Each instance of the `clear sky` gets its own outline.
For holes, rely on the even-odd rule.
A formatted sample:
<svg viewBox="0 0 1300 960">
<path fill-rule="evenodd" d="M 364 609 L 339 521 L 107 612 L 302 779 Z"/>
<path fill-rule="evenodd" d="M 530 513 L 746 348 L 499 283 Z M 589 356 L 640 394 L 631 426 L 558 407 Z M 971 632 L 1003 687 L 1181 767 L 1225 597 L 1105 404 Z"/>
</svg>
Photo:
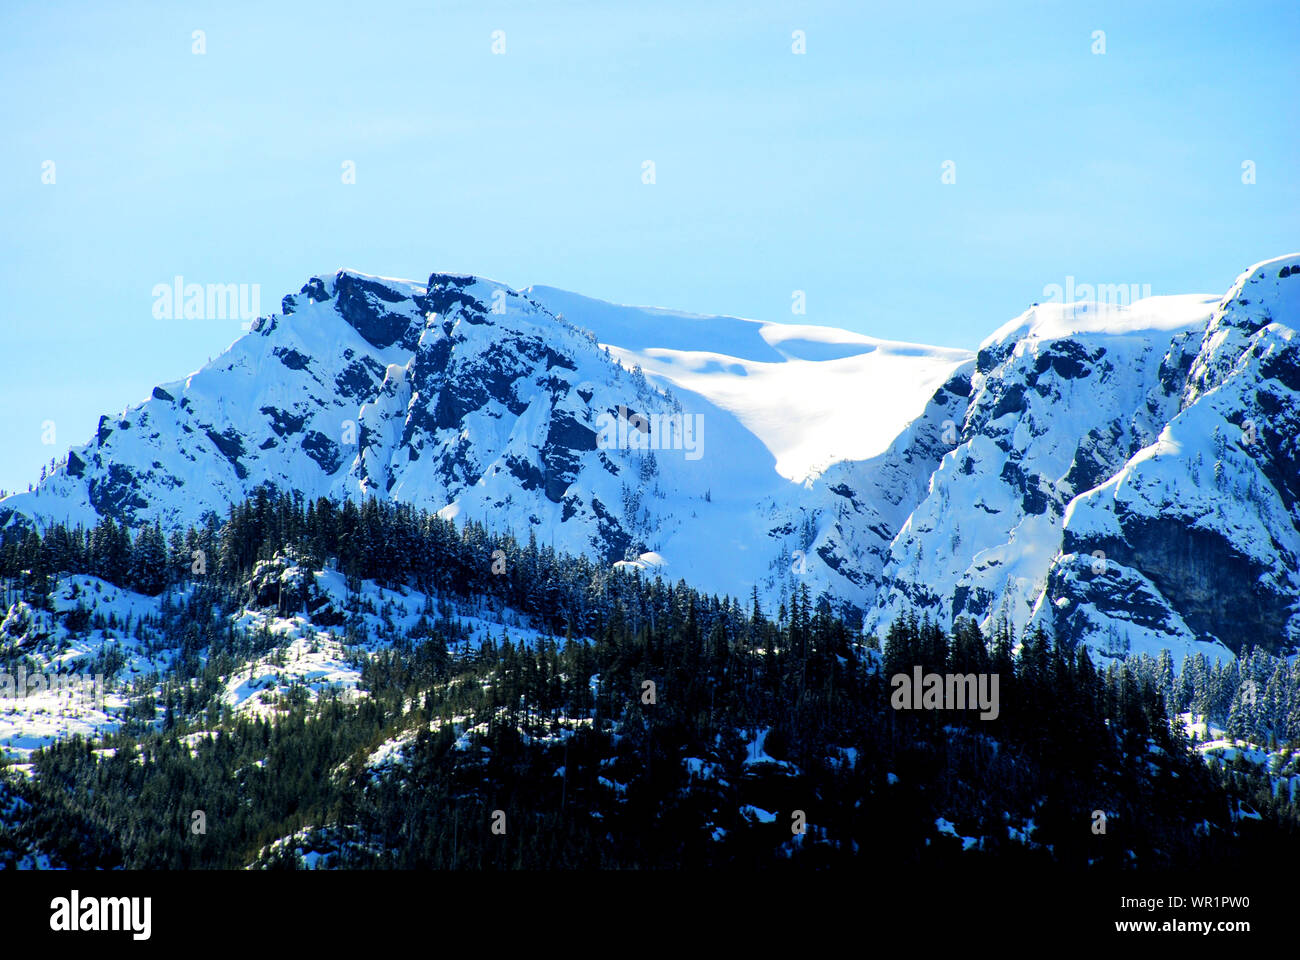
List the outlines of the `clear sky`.
<svg viewBox="0 0 1300 960">
<path fill-rule="evenodd" d="M 1300 249 L 1300 3 L 871 3 L 662 2 L 76 3 L 0 3 L 0 316 L 5 360 L 0 396 L 0 488 L 26 488 L 47 460 L 90 438 L 99 416 L 144 399 L 154 384 L 186 376 L 240 335 L 239 320 L 156 320 L 153 287 L 170 282 L 259 284 L 263 314 L 313 273 L 342 267 L 421 280 L 434 270 L 471 272 L 521 287 L 539 282 L 625 303 L 841 326 L 877 336 L 968 348 L 1070 275 L 1081 283 L 1150 284 L 1153 293 L 1220 292 L 1250 263 Z M 791 316 L 792 291 L 805 291 L 807 315 Z M 806 53 L 792 52 L 794 30 L 804 31 Z M 55 444 L 42 445 L 44 422 L 55 423 Z M 654 184 L 642 182 L 645 160 L 654 161 Z M 1243 183 L 1243 162 L 1254 163 L 1254 184 Z"/>
</svg>

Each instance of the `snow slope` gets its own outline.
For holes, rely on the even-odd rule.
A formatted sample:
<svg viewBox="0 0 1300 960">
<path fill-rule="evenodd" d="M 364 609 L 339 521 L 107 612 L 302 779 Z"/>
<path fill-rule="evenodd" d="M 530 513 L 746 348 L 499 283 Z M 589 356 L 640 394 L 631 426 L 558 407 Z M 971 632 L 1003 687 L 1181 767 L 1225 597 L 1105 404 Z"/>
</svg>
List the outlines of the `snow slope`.
<svg viewBox="0 0 1300 960">
<path fill-rule="evenodd" d="M 620 306 L 545 287 L 532 287 L 524 292 L 554 312 L 591 330 L 627 368 L 638 364 L 659 382 L 699 395 L 732 415 L 765 444 L 780 475 L 798 483 L 821 474 L 830 464 L 846 460 L 865 460 L 883 453 L 960 365 L 971 359 L 970 352 L 886 341 L 831 327 L 768 323 L 727 317 L 697 316 L 657 308 Z"/>
</svg>

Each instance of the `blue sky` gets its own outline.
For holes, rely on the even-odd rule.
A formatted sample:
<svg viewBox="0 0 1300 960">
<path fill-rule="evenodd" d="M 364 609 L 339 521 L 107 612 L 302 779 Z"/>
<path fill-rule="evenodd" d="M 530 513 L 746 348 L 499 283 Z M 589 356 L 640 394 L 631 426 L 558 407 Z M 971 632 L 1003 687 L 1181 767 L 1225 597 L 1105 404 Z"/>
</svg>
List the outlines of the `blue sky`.
<svg viewBox="0 0 1300 960">
<path fill-rule="evenodd" d="M 1300 249 L 1300 4 L 947 4 L 608 2 L 80 4 L 7 2 L 0 6 L 0 284 L 6 367 L 0 394 L 0 488 L 25 488 L 49 459 L 90 438 L 99 415 L 145 399 L 153 384 L 185 376 L 240 336 L 239 320 L 155 320 L 152 288 L 181 274 L 187 282 L 259 284 L 264 314 L 312 273 L 340 267 L 420 279 L 434 270 L 473 272 L 518 286 L 543 283 L 617 301 L 842 326 L 877 336 L 969 348 L 1069 275 L 1081 282 L 1150 284 L 1153 293 L 1220 292 L 1250 263 Z M 805 290 L 807 315 L 791 316 L 793 290 Z M 792 54 L 792 31 L 805 31 L 806 54 Z M 941 183 L 943 162 L 955 163 L 956 183 Z M 655 162 L 655 184 L 642 183 L 643 161 Z M 44 422 L 55 423 L 56 444 L 42 445 Z M 204 30 L 205 54 L 194 54 L 193 30 Z M 1250 160 L 1256 183 L 1242 184 L 1242 162 Z M 496 30 L 504 32 L 505 54 L 491 52 Z M 355 183 L 343 183 L 343 162 L 355 163 Z M 1105 54 L 1093 53 L 1096 30 L 1105 31 Z"/>
</svg>

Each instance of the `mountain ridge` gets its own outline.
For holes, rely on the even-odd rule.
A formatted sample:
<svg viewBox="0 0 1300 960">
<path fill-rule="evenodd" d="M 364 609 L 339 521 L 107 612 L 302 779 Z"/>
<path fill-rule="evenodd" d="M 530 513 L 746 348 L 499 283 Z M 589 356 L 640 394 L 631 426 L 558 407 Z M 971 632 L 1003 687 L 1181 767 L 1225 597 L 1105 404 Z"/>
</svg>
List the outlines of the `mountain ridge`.
<svg viewBox="0 0 1300 960">
<path fill-rule="evenodd" d="M 1197 295 L 1146 298 L 1128 306 L 1038 303 L 985 338 L 977 353 L 881 340 L 835 328 L 694 315 L 658 307 L 627 307 L 537 285 L 521 290 L 471 275 L 434 273 L 423 283 L 344 270 L 314 276 L 215 360 L 100 426 L 36 491 L 0 500 L 0 529 L 58 520 L 91 526 L 98 516 L 175 526 L 238 500 L 259 484 L 337 498 L 374 495 L 508 528 L 614 564 L 632 562 L 718 592 L 745 597 L 755 588 L 774 608 L 802 584 L 876 631 L 908 607 L 945 621 L 965 614 L 987 625 L 1001 616 L 1107 652 L 1121 632 L 1130 648 L 1238 649 L 1252 638 L 1271 646 L 1300 643 L 1300 479 L 1300 370 L 1293 330 L 1300 311 L 1300 254 L 1254 264 L 1221 299 Z M 635 425 L 699 425 L 697 458 L 637 428 L 612 447 L 601 427 L 614 419 Z M 1261 612 L 1234 628 L 1206 593 L 1210 584 Z M 1255 425 L 1244 460 L 1215 438 Z M 1206 473 L 1233 487 L 1202 489 Z M 1134 484 L 1162 492 L 1133 498 Z"/>
</svg>

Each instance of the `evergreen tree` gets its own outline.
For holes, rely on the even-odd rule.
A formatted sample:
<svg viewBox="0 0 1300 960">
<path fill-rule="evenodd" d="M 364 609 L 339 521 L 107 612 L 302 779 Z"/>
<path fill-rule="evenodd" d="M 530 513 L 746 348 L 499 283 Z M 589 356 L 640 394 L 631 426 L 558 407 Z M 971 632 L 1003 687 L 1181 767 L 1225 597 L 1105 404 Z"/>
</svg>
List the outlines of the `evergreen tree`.
<svg viewBox="0 0 1300 960">
<path fill-rule="evenodd" d="M 164 589 L 168 580 L 168 552 L 159 523 L 155 520 L 153 524 L 143 527 L 137 537 L 132 549 L 130 575 L 131 589 L 149 595 L 156 595 Z"/>
</svg>

